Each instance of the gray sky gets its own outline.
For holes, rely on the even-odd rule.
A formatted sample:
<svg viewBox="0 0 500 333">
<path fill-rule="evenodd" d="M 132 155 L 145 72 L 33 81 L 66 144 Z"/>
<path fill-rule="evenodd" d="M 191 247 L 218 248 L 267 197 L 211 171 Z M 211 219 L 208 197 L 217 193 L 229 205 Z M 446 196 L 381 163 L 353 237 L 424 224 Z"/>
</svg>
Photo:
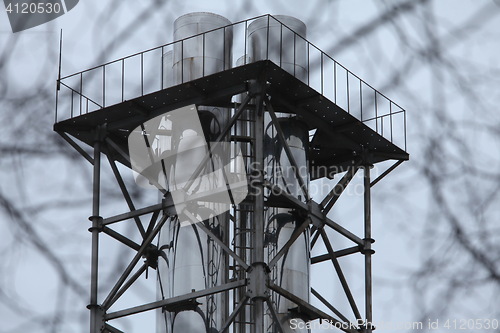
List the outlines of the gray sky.
<svg viewBox="0 0 500 333">
<path fill-rule="evenodd" d="M 361 0 L 217 1 L 176 0 L 172 1 L 107 1 L 85 0 L 58 20 L 12 35 L 5 11 L 0 12 L 0 143 L 22 149 L 50 149 L 54 142 L 51 131 L 57 70 L 59 31 L 63 29 L 64 38 L 62 76 L 172 41 L 172 23 L 177 16 L 194 11 L 210 11 L 224 16 L 234 22 L 267 13 L 295 16 L 307 24 L 309 40 L 407 110 L 408 128 L 408 149 L 411 159 L 374 188 L 373 221 L 376 254 L 374 258 L 374 313 L 376 322 L 419 322 L 420 301 L 415 299 L 412 275 L 432 252 L 435 257 L 448 250 L 445 240 L 451 236 L 447 227 L 433 223 L 436 203 L 432 188 L 419 172 L 429 155 L 429 138 L 442 138 L 448 156 L 443 165 L 443 177 L 457 180 L 442 187 L 464 222 L 471 218 L 465 207 L 470 203 L 464 187 L 480 191 L 499 203 L 490 181 L 465 178 L 461 158 L 467 150 L 467 159 L 476 161 L 480 170 L 495 170 L 499 167 L 498 139 L 483 126 L 500 124 L 498 111 L 500 62 L 499 56 L 500 7 L 496 1 L 448 0 L 430 1 L 434 21 L 430 21 L 425 9 L 403 11 L 379 20 L 380 13 L 387 8 L 406 1 Z M 0 192 L 25 208 L 26 219 L 45 244 L 52 248 L 87 293 L 88 288 L 90 241 L 87 218 L 91 211 L 90 194 L 90 168 L 83 159 L 76 157 L 71 161 L 56 153 L 47 158 L 34 154 L 17 155 L 3 152 L 0 156 Z M 28 331 L 41 324 L 36 321 L 55 311 L 62 311 L 61 322 L 49 321 L 55 331 L 78 332 L 87 331 L 86 299 L 74 292 L 61 293 L 57 267 L 28 240 L 25 232 L 10 224 L 11 217 L 2 210 L 0 214 L 0 252 L 3 262 L 0 266 L 0 283 L 4 301 L 0 303 L 0 333 Z M 477 313 L 476 309 L 493 289 L 486 285 L 475 290 L 455 312 L 458 318 L 488 317 L 491 313 Z M 361 220 L 352 222 L 353 210 L 359 208 L 359 195 L 341 197 L 338 205 L 346 208 L 331 213 L 335 219 L 361 225 Z M 154 279 L 143 280 L 129 301 L 142 301 L 145 294 L 154 297 Z M 467 136 L 471 149 L 461 150 L 446 140 L 448 135 L 445 129 L 459 136 Z M 124 263 L 116 256 L 117 248 L 109 244 L 109 259 L 114 262 L 103 269 L 103 277 Z M 357 273 L 359 260 L 346 260 L 346 274 L 357 283 L 362 282 Z M 320 284 L 325 293 L 335 297 L 339 290 L 327 287 L 329 280 L 320 278 L 312 282 Z M 498 211 L 486 207 L 481 211 L 486 222 L 498 218 Z M 30 99 L 29 104 L 12 111 L 12 99 Z M 140 319 L 126 322 L 124 328 L 144 327 Z M 109 212 L 120 210 L 109 197 L 104 203 Z M 471 126 L 448 128 L 443 119 L 451 119 L 455 125 L 466 123 Z M 62 202 L 66 200 L 71 204 L 56 209 L 50 207 L 50 202 Z M 431 46 L 438 50 L 442 61 L 429 62 L 434 56 Z M 151 315 L 143 315 L 149 328 L 155 327 Z M 9 306 L 11 300 L 20 299 L 19 307 Z M 432 293 L 428 293 L 423 303 L 434 301 Z M 360 284 L 354 291 L 358 294 L 363 291 Z M 447 313 L 441 320 L 451 318 Z"/>
</svg>

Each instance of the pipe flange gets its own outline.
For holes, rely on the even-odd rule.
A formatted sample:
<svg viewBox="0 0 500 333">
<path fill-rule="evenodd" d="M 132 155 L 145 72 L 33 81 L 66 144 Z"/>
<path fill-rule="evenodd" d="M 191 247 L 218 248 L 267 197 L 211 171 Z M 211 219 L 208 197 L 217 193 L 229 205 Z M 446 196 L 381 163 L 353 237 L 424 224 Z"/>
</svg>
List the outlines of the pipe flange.
<svg viewBox="0 0 500 333">
<path fill-rule="evenodd" d="M 266 299 L 270 296 L 269 290 L 267 286 L 269 281 L 269 276 L 270 270 L 268 266 L 265 262 L 255 262 L 248 268 L 247 273 L 247 296 L 251 298 L 252 300 L 257 299 Z"/>
</svg>

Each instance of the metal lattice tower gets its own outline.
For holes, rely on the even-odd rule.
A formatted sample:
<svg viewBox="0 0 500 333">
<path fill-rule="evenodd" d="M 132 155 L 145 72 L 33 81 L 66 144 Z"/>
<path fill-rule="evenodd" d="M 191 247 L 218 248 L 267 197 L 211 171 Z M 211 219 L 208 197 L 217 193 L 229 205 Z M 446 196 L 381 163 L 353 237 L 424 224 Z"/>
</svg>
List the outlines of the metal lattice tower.
<svg viewBox="0 0 500 333">
<path fill-rule="evenodd" d="M 305 39 L 305 26 L 294 18 L 266 15 L 232 24 L 206 13 L 192 15 L 179 29 L 194 23 L 200 31 L 193 35 L 176 37 L 174 42 L 58 79 L 55 130 L 93 166 L 93 205 L 91 218 L 92 250 L 90 300 L 91 332 L 121 332 L 113 322 L 141 312 L 156 310 L 160 314 L 158 332 L 199 332 L 198 321 L 205 332 L 307 332 L 291 328 L 291 323 L 309 323 L 324 319 L 344 332 L 372 332 L 372 279 L 371 188 L 409 157 L 406 151 L 406 116 L 404 110 Z M 195 176 L 191 176 L 184 188 L 170 180 L 187 168 L 198 173 L 209 164 L 215 173 L 214 158 L 218 154 L 227 155 L 229 166 L 222 189 L 227 191 L 231 200 L 226 213 L 209 210 L 220 203 L 205 205 L 199 203 L 204 194 L 182 191 L 186 204 L 179 204 L 179 191 L 192 186 Z M 105 294 L 99 294 L 99 241 L 106 235 L 136 252 L 127 267 Z M 358 172 L 363 176 L 362 235 L 357 235 L 327 216 Z M 345 298 L 351 309 L 346 313 L 310 285 L 310 266 L 330 261 L 343 291 L 337 296 Z M 158 271 L 159 297 L 151 302 L 120 309 L 114 306 L 133 284 L 147 272 L 149 267 Z M 188 110 L 198 118 L 203 131 L 192 134 L 209 148 L 179 167 L 179 159 L 169 160 L 161 155 L 178 156 L 187 134 L 183 123 L 173 116 Z M 102 157 L 106 158 L 129 209 L 121 214 L 105 215 L 101 206 Z M 160 201 L 136 208 L 125 181 L 117 162 L 131 169 L 144 162 L 138 171 L 160 195 Z M 355 299 L 340 263 L 339 258 L 357 254 L 364 256 L 364 299 Z M 321 200 L 314 201 L 310 192 L 311 181 L 340 178 Z M 247 195 L 237 201 L 231 185 L 234 168 L 244 169 Z M 136 238 L 119 233 L 113 226 L 133 222 L 136 226 Z M 328 233 L 334 233 L 353 244 L 349 247 L 336 249 Z M 142 159 L 135 156 L 131 144 L 134 134 L 144 146 Z M 370 173 L 372 165 L 393 161 L 375 180 Z M 313 256 L 310 251 L 321 242 L 326 250 L 324 254 Z M 310 303 L 313 296 L 328 310 L 322 310 Z M 233 68 L 231 53 L 243 56 Z M 201 219 L 185 226 L 184 219 Z M 229 148 L 214 152 L 224 144 Z M 188 273 L 202 271 L 198 277 Z M 359 306 L 364 301 L 364 312 Z"/>
</svg>

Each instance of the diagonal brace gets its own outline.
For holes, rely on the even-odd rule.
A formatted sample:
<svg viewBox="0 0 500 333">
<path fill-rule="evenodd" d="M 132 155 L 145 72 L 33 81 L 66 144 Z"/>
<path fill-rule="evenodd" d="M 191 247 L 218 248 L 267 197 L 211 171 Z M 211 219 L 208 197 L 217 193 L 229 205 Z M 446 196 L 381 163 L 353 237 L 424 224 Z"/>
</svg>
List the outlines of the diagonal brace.
<svg viewBox="0 0 500 333">
<path fill-rule="evenodd" d="M 292 245 L 308 227 L 310 223 L 310 219 L 306 218 L 300 226 L 295 230 L 290 238 L 283 246 L 280 250 L 273 258 L 269 263 L 268 267 L 271 269 L 275 266 L 281 257 L 289 250 Z"/>
<path fill-rule="evenodd" d="M 229 132 L 232 127 L 236 122 L 247 106 L 251 99 L 251 95 L 247 95 L 245 99 L 228 123 L 226 125 L 217 138 L 215 142 L 211 143 L 210 148 L 206 154 L 203 159 L 189 179 L 183 189 L 186 193 L 192 185 L 195 180 L 203 169 L 207 162 L 210 158 L 213 151 L 217 148 L 219 144 L 222 140 Z"/>
<path fill-rule="evenodd" d="M 329 240 L 327 235 L 324 229 L 321 229 L 320 231 L 324 243 L 330 255 L 330 259 L 336 271 L 340 281 L 353 312 L 356 317 L 356 319 L 361 320 L 361 315 L 355 301 L 339 263 L 335 256 L 334 251 Z"/>
<path fill-rule="evenodd" d="M 320 205 L 323 207 L 323 211 L 325 215 L 328 213 L 344 191 L 350 182 L 353 178 L 359 168 L 359 162 L 354 165 L 349 167 L 349 168 L 345 175 L 341 179 L 328 194 L 323 200 Z"/>
<path fill-rule="evenodd" d="M 144 240 L 139 250 L 127 267 L 118 280 L 112 289 L 103 303 L 101 307 L 105 310 L 108 310 L 116 300 L 115 296 L 137 263 L 147 250 L 150 246 L 151 241 L 154 239 L 166 221 L 169 217 L 168 215 L 164 215 L 155 228 Z"/>
</svg>

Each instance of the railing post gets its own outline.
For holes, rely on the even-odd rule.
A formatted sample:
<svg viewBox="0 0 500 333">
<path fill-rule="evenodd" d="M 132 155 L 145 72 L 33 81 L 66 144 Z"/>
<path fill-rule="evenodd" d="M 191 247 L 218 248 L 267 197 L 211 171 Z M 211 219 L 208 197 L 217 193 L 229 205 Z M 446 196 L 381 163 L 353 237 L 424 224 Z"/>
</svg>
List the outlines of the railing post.
<svg viewBox="0 0 500 333">
<path fill-rule="evenodd" d="M 79 92 L 80 96 L 80 106 L 79 113 L 81 116 L 82 112 L 82 105 L 83 89 L 83 72 L 81 72 L 80 75 L 80 88 Z"/>
<path fill-rule="evenodd" d="M 225 27 L 221 28 L 223 29 L 223 70 L 227 69 L 226 64 L 225 60 L 226 58 L 226 31 Z"/>
<path fill-rule="evenodd" d="M 406 135 L 407 137 L 406 119 L 406 111 L 403 112 L 404 116 L 404 147 L 405 147 L 404 149 L 406 152 L 407 148 L 407 140 Z"/>
<path fill-rule="evenodd" d="M 122 65 L 121 86 L 122 84 L 121 89 L 122 96 L 121 97 L 121 102 L 125 101 L 124 100 L 124 59 L 122 59 Z"/>
<path fill-rule="evenodd" d="M 105 106 L 105 89 L 106 83 L 105 70 L 106 66 L 104 64 L 103 69 L 103 78 L 102 85 L 103 85 L 102 89 L 103 89 L 102 105 L 103 109 Z"/>
<path fill-rule="evenodd" d="M 202 46 L 202 77 L 206 76 L 205 75 L 205 37 L 206 33 L 203 33 Z M 225 52 L 225 46 L 224 47 L 224 51 L 222 52 Z M 224 56 L 225 58 L 225 53 L 224 54 L 223 58 Z M 225 40 L 224 42 L 225 45 Z M 225 68 L 225 63 L 224 66 Z M 225 35 L 224 38 L 225 39 Z"/>
<path fill-rule="evenodd" d="M 323 65 L 324 67 L 323 62 L 323 53 L 324 52 L 320 51 L 321 59 L 321 94 L 324 95 L 324 70 Z"/>
<path fill-rule="evenodd" d="M 360 86 L 360 120 L 363 121 L 363 106 L 362 89 L 362 82 L 363 81 L 359 80 Z"/>
<path fill-rule="evenodd" d="M 337 104 L 337 81 L 336 79 L 337 75 L 336 71 L 337 63 L 334 59 L 334 103 Z"/>
<path fill-rule="evenodd" d="M 346 68 L 346 75 L 347 91 L 347 111 L 350 115 L 350 97 L 349 80 L 349 72 Z"/>
<path fill-rule="evenodd" d="M 143 55 L 145 53 L 141 53 L 141 96 L 145 95 L 144 94 L 144 72 Z"/>
<path fill-rule="evenodd" d="M 60 85 L 60 81 L 58 78 L 56 88 L 56 97 L 55 114 L 55 121 L 53 122 L 57 123 L 58 117 L 58 105 L 59 95 Z"/>
<path fill-rule="evenodd" d="M 163 91 L 164 87 L 164 46 L 162 46 L 161 49 L 160 62 L 161 60 L 161 88 Z"/>
<path fill-rule="evenodd" d="M 283 25 L 284 24 L 280 23 L 280 61 L 279 65 L 281 69 L 282 67 L 282 63 L 283 45 Z M 295 44 L 294 46 L 294 53 L 295 51 Z M 295 69 L 295 66 L 294 67 Z"/>
<path fill-rule="evenodd" d="M 74 91 L 75 90 L 71 89 L 71 104 L 70 115 L 71 119 L 73 117 L 74 109 Z"/>
<path fill-rule="evenodd" d="M 375 112 L 375 117 L 376 129 L 377 134 L 378 132 L 378 113 L 377 96 L 377 92 L 378 91 L 374 90 Z"/>
<path fill-rule="evenodd" d="M 389 113 L 390 121 L 390 131 L 391 139 L 391 143 L 393 143 L 393 123 L 392 116 L 393 118 L 392 113 L 392 103 L 393 105 L 392 101 L 388 101 L 390 102 L 390 115 Z"/>
<path fill-rule="evenodd" d="M 269 44 L 270 26 L 270 15 L 267 15 L 267 35 L 266 52 L 266 60 L 269 60 Z"/>
<path fill-rule="evenodd" d="M 181 83 L 184 83 L 184 52 L 183 41 L 185 40 L 181 40 Z"/>
</svg>

